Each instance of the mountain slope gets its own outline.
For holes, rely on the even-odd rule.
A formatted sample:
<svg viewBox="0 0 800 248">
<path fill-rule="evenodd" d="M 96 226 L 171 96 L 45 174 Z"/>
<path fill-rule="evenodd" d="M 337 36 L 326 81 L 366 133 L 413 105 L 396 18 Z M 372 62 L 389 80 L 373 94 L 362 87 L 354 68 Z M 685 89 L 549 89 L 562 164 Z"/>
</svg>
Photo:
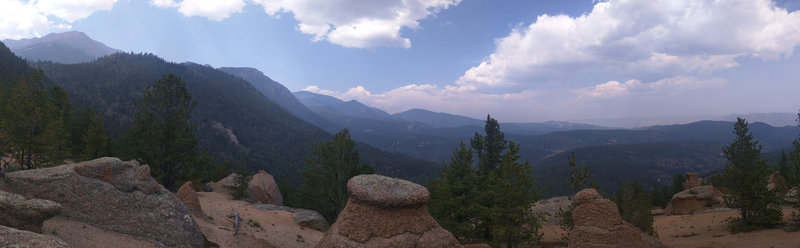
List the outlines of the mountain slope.
<svg viewBox="0 0 800 248">
<path fill-rule="evenodd" d="M 31 61 L 50 61 L 69 64 L 73 63 L 90 62 L 100 57 L 123 51 L 117 49 L 111 48 L 102 43 L 89 38 L 85 33 L 75 31 L 60 33 L 52 33 L 44 37 L 18 40 L 4 40 L 3 42 L 17 55 Z"/>
<path fill-rule="evenodd" d="M 250 168 L 267 170 L 278 178 L 284 177 L 295 183 L 299 182 L 300 171 L 306 167 L 306 159 L 310 158 L 312 146 L 330 138 L 330 134 L 294 116 L 267 98 L 247 81 L 213 68 L 192 63 L 179 64 L 167 62 L 153 55 L 139 55 L 119 53 L 104 57 L 90 63 L 74 64 L 38 63 L 34 66 L 44 69 L 46 74 L 65 89 L 76 106 L 86 107 L 102 114 L 107 129 L 115 136 L 121 136 L 131 124 L 130 117 L 134 111 L 131 101 L 141 98 L 145 87 L 151 84 L 164 73 L 172 73 L 182 78 L 199 106 L 194 111 L 192 121 L 198 125 L 197 136 L 202 147 L 207 148 L 218 160 L 225 159 L 236 161 L 247 153 Z M 403 163 L 389 171 L 400 172 L 420 178 L 426 178 L 436 171 L 436 164 L 418 159 L 413 159 L 367 147 L 364 157 L 376 157 L 373 161 L 378 173 L 394 176 L 398 175 L 387 172 L 387 166 L 397 162 Z"/>
<path fill-rule="evenodd" d="M 17 56 L 4 44 L 0 42 L 0 89 L 9 87 L 14 84 L 22 77 L 32 72 L 33 70 L 27 63 L 26 61 L 21 58 Z"/>
<path fill-rule="evenodd" d="M 324 117 L 329 116 L 343 115 L 347 117 L 352 117 L 377 120 L 385 120 L 392 119 L 392 116 L 382 110 L 367 106 L 355 100 L 347 101 L 343 101 L 330 96 L 304 91 L 300 91 L 294 93 L 299 101 L 310 109 Z"/>
<path fill-rule="evenodd" d="M 243 79 L 254 85 L 262 94 L 292 114 L 308 122 L 329 132 L 335 132 L 342 128 L 326 120 L 310 110 L 304 105 L 300 103 L 291 91 L 281 84 L 273 80 L 265 75 L 260 71 L 254 68 L 242 67 L 221 67 L 220 70 Z"/>
<path fill-rule="evenodd" d="M 463 116 L 449 114 L 447 113 L 439 113 L 421 109 L 411 109 L 406 111 L 394 114 L 392 116 L 399 119 L 424 123 L 438 128 L 449 127 L 476 126 L 483 126 L 484 122 L 483 120 L 476 119 Z"/>
</svg>

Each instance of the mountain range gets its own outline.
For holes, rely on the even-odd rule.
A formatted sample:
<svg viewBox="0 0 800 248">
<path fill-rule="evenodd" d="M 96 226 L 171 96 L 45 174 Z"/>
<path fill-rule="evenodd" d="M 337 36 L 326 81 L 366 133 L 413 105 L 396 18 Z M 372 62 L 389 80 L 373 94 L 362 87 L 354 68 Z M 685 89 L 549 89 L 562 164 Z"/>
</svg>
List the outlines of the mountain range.
<svg viewBox="0 0 800 248">
<path fill-rule="evenodd" d="M 141 97 L 143 88 L 164 73 L 170 72 L 182 77 L 199 104 L 193 120 L 200 127 L 198 131 L 202 146 L 212 151 L 215 157 L 235 159 L 246 152 L 257 169 L 266 169 L 278 177 L 286 177 L 296 181 L 310 154 L 311 146 L 330 137 L 330 133 L 347 128 L 355 140 L 365 162 L 376 166 L 378 173 L 423 182 L 437 174 L 441 161 L 447 161 L 459 142 L 468 143 L 475 133 L 482 133 L 484 120 L 421 109 L 413 109 L 394 114 L 354 101 L 345 101 L 329 96 L 303 91 L 293 93 L 257 69 L 242 67 L 228 67 L 214 68 L 193 63 L 171 63 L 150 54 L 130 54 L 96 55 L 88 63 L 72 64 L 58 58 L 68 52 L 46 52 L 54 47 L 28 45 L 28 53 L 49 55 L 28 61 L 54 61 L 31 63 L 35 68 L 43 68 L 48 78 L 65 89 L 76 104 L 102 114 L 112 135 L 122 135 L 129 125 L 133 109 L 130 102 Z M 608 192 L 614 192 L 618 183 L 625 181 L 637 181 L 646 185 L 669 182 L 672 174 L 693 171 L 708 176 L 725 163 L 720 149 L 734 139 L 732 128 L 736 115 L 711 117 L 704 121 L 677 118 L 654 121 L 641 118 L 590 120 L 576 122 L 506 123 L 501 121 L 501 129 L 508 139 L 521 145 L 521 157 L 531 162 L 537 182 L 550 195 L 564 194 L 567 188 L 564 179 L 568 174 L 567 156 L 575 152 L 579 165 L 588 165 L 594 174 L 592 179 Z M 750 130 L 763 147 L 767 158 L 773 158 L 783 150 L 788 150 L 800 130 L 793 122 L 797 115 L 791 113 L 745 114 L 751 122 Z M 99 42 L 83 39 L 83 43 L 71 47 L 91 55 Z M 78 37 L 82 35 L 72 33 L 68 35 L 47 35 L 49 44 L 68 44 L 56 37 Z M 30 44 L 46 44 L 33 38 L 25 41 Z M 4 59 L 4 69 L 17 62 Z M 683 123 L 666 125 L 644 125 L 660 123 Z M 618 126 L 635 127 L 627 130 Z"/>
<path fill-rule="evenodd" d="M 61 33 L 52 33 L 41 38 L 37 38 L 14 40 L 3 40 L 3 42 L 15 54 L 30 61 L 50 61 L 60 63 L 70 64 L 75 63 L 90 62 L 100 57 L 123 51 L 117 49 L 111 48 L 102 43 L 92 39 L 82 32 L 74 31 Z"/>
</svg>

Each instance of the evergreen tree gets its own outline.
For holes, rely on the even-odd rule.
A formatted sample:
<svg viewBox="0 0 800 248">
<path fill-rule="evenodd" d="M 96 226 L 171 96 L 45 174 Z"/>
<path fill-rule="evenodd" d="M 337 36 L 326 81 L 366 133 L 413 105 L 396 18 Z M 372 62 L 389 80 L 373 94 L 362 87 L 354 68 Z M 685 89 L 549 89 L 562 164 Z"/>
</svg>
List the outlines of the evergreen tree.
<svg viewBox="0 0 800 248">
<path fill-rule="evenodd" d="M 168 189 L 175 191 L 180 180 L 186 180 L 186 169 L 196 164 L 199 156 L 197 149 L 198 142 L 193 133 L 197 126 L 190 123 L 191 114 L 197 103 L 192 98 L 181 78 L 171 74 L 165 74 L 152 85 L 147 87 L 143 99 L 134 102 L 137 111 L 133 117 L 134 126 L 129 130 L 130 147 L 135 156 L 140 162 L 151 166 L 153 176 Z"/>
<path fill-rule="evenodd" d="M 235 174 L 233 178 L 233 185 L 225 187 L 230 190 L 232 197 L 237 200 L 248 197 L 247 190 L 249 187 L 249 183 L 253 175 L 250 171 L 248 166 L 246 157 L 242 157 L 242 165 L 236 168 L 234 172 Z"/>
<path fill-rule="evenodd" d="M 505 139 L 497 121 L 488 115 L 485 126 L 485 136 L 476 133 L 470 144 L 471 152 L 463 145 L 455 150 L 451 162 L 442 169 L 442 178 L 433 180 L 430 185 L 432 193 L 431 212 L 436 219 L 449 226 L 454 226 L 459 239 L 468 242 L 480 241 L 488 242 L 494 246 L 504 245 L 511 247 L 538 242 L 542 238 L 538 232 L 541 226 L 540 216 L 533 213 L 530 208 L 541 197 L 535 189 L 529 162 L 519 163 L 519 145 Z M 477 158 L 477 169 L 472 169 L 473 158 Z"/>
<path fill-rule="evenodd" d="M 472 168 L 473 162 L 473 152 L 462 142 L 453 152 L 450 162 L 445 163 L 441 169 L 441 178 L 433 178 L 429 180 L 429 187 L 431 195 L 431 199 L 428 205 L 428 209 L 432 216 L 435 216 L 440 225 L 452 233 L 458 239 L 462 242 L 471 242 L 475 236 L 474 229 L 477 223 L 474 200 L 477 194 L 475 182 L 475 169 Z"/>
<path fill-rule="evenodd" d="M 302 207 L 312 209 L 320 213 L 331 223 L 335 222 L 339 212 L 344 208 L 349 197 L 346 187 L 348 179 L 361 174 L 374 174 L 374 168 L 360 162 L 359 152 L 354 149 L 355 142 L 351 138 L 348 130 L 344 129 L 335 134 L 332 140 L 313 146 L 314 157 L 307 161 L 310 167 L 302 172 L 302 184 L 300 190 L 300 202 Z"/>
<path fill-rule="evenodd" d="M 739 117 L 733 131 L 736 136 L 735 140 L 728 146 L 723 147 L 723 152 L 726 159 L 725 170 L 718 178 L 727 189 L 725 196 L 728 206 L 739 209 L 741 218 L 734 219 L 731 226 L 734 231 L 743 230 L 751 230 L 763 227 L 770 226 L 781 219 L 782 215 L 780 207 L 780 201 L 775 192 L 767 188 L 768 178 L 772 172 L 765 160 L 761 159 L 761 147 L 749 132 L 747 121 Z"/>
<path fill-rule="evenodd" d="M 568 158 L 568 163 L 570 167 L 570 177 L 564 180 L 570 185 L 572 192 L 569 197 L 570 201 L 574 195 L 579 191 L 585 188 L 591 175 L 591 173 L 587 165 L 579 169 L 577 166 L 577 162 L 574 151 Z M 567 209 L 560 209 L 556 214 L 556 218 L 558 218 L 560 227 L 568 233 L 574 226 L 572 218 L 572 212 L 576 206 L 574 204 L 570 204 Z M 563 236 L 562 239 L 567 239 L 567 236 Z"/>
<path fill-rule="evenodd" d="M 19 168 L 24 169 L 30 169 L 35 167 L 51 165 L 65 158 L 64 152 L 68 152 L 64 120 L 58 116 L 58 110 L 44 86 L 43 72 L 38 70 L 22 78 L 11 91 L 9 98 L 3 108 L 4 118 L 0 119 L 0 127 L 5 133 L 4 149 L 3 153 L 10 154 Z"/>
<path fill-rule="evenodd" d="M 653 218 L 651 212 L 652 205 L 647 193 L 642 185 L 637 182 L 628 182 L 619 184 L 617 194 L 611 199 L 617 204 L 621 218 L 635 226 L 642 231 L 650 235 L 654 235 L 655 233 L 653 226 Z"/>
<path fill-rule="evenodd" d="M 108 144 L 109 140 L 105 132 L 104 124 L 101 118 L 96 115 L 92 115 L 89 124 L 81 138 L 82 142 L 85 146 L 79 157 L 79 160 L 84 161 L 90 160 L 108 155 Z"/>
</svg>

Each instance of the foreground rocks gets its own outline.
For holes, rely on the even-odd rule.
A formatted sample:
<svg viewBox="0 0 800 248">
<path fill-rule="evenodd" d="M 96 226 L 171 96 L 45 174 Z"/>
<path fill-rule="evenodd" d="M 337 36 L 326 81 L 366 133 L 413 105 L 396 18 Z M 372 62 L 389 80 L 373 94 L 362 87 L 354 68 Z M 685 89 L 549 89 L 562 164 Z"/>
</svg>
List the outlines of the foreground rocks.
<svg viewBox="0 0 800 248">
<path fill-rule="evenodd" d="M 531 210 L 535 213 L 544 214 L 544 220 L 543 225 L 559 225 L 559 219 L 555 216 L 561 211 L 567 211 L 572 203 L 568 196 L 558 196 L 560 197 L 555 197 L 541 200 L 535 203 Z"/>
<path fill-rule="evenodd" d="M 261 169 L 258 173 L 254 174 L 249 183 L 247 191 L 247 198 L 257 203 L 271 204 L 276 205 L 282 205 L 283 203 L 281 193 L 273 176 Z M 227 193 L 231 192 L 225 187 L 230 187 L 234 185 L 234 178 L 237 174 L 232 174 L 217 182 L 208 184 L 212 191 Z"/>
<path fill-rule="evenodd" d="M 191 214 L 196 218 L 202 219 L 206 217 L 202 209 L 199 201 L 197 197 L 196 193 L 193 188 L 193 185 L 191 181 L 187 181 L 181 186 L 176 194 L 176 196 L 188 209 Z"/>
<path fill-rule="evenodd" d="M 664 212 L 667 215 L 682 215 L 695 213 L 702 210 L 721 207 L 725 206 L 724 195 L 722 192 L 710 185 L 703 185 L 682 191 L 674 195 Z"/>
<path fill-rule="evenodd" d="M 347 187 L 350 197 L 345 208 L 339 215 L 337 222 L 332 225 L 330 229 L 316 247 L 462 247 L 451 233 L 439 226 L 437 222 L 428 214 L 426 204 L 430 197 L 428 190 L 420 185 L 403 180 L 376 175 L 359 175 L 349 180 Z"/>
<path fill-rule="evenodd" d="M 41 232 L 41 228 L 44 221 L 60 213 L 62 208 L 60 204 L 51 201 L 39 199 L 27 199 L 21 195 L 0 191 L 0 225 L 16 228 L 33 232 Z"/>
<path fill-rule="evenodd" d="M 12 228 L 0 225 L 0 247 L 10 247 L 8 248 L 17 247 L 28 247 L 35 248 L 33 247 L 62 248 L 72 247 L 62 240 L 55 237 Z"/>
<path fill-rule="evenodd" d="M 63 208 L 61 216 L 100 228 L 158 242 L 168 247 L 203 247 L 204 240 L 198 226 L 183 203 L 157 183 L 149 174 L 148 165 L 141 166 L 135 161 L 123 162 L 115 158 L 102 158 L 81 163 L 65 165 L 48 168 L 7 173 L 4 182 L 0 184 L 0 189 L 25 196 L 49 200 L 60 204 Z"/>
<path fill-rule="evenodd" d="M 584 247 L 651 247 L 651 243 L 645 242 L 650 238 L 635 227 L 621 218 L 616 204 L 610 200 L 602 198 L 595 189 L 584 189 L 576 194 L 573 200 L 576 205 L 573 214 L 574 229 L 569 233 L 569 247 L 579 248 Z"/>
</svg>

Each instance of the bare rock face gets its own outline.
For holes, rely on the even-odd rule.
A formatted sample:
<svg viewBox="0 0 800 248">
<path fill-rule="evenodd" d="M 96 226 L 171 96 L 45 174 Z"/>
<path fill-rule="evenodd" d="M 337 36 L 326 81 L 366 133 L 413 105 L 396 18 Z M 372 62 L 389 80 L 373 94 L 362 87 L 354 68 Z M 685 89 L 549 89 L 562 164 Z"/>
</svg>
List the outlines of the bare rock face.
<svg viewBox="0 0 800 248">
<path fill-rule="evenodd" d="M 722 192 L 710 185 L 704 185 L 685 190 L 675 194 L 668 205 L 664 212 L 667 215 L 682 215 L 695 213 L 702 210 L 713 208 L 721 207 L 725 206 L 724 195 Z"/>
<path fill-rule="evenodd" d="M 555 197 L 541 200 L 535 203 L 531 210 L 536 213 L 546 214 L 543 225 L 559 225 L 559 221 L 556 215 L 560 211 L 567 211 L 572 203 L 568 196 L 558 196 L 560 197 Z"/>
<path fill-rule="evenodd" d="M 356 176 L 349 180 L 347 187 L 350 197 L 345 208 L 339 215 L 338 219 L 316 247 L 461 247 L 453 235 L 439 226 L 437 222 L 430 216 L 425 205 L 431 196 L 428 190 L 422 186 L 405 180 L 391 178 L 373 174 Z"/>
<path fill-rule="evenodd" d="M 698 177 L 697 173 L 686 173 L 686 179 L 684 183 L 684 190 L 686 190 L 691 189 L 695 187 L 702 186 L 703 179 Z"/>
<path fill-rule="evenodd" d="M 16 229 L 0 225 L 0 247 L 36 247 L 59 248 L 67 248 L 72 247 L 60 239 L 52 236 L 40 234 L 28 231 Z"/>
<path fill-rule="evenodd" d="M 278 186 L 273 176 L 266 172 L 261 170 L 254 175 L 250 181 L 248 189 L 248 198 L 252 199 L 253 201 L 262 203 L 278 205 L 282 205 L 282 196 Z"/>
<path fill-rule="evenodd" d="M 312 210 L 300 209 L 294 209 L 296 215 L 292 219 L 295 223 L 303 227 L 311 228 L 312 229 L 323 232 L 327 231 L 329 227 L 329 224 L 322 215 L 317 212 Z"/>
<path fill-rule="evenodd" d="M 96 160 L 41 169 L 18 171 L 6 174 L 5 183 L 0 187 L 4 190 L 27 196 L 58 202 L 64 208 L 61 216 L 92 225 L 99 228 L 157 241 L 168 247 L 200 247 L 205 243 L 197 224 L 184 204 L 155 181 L 149 174 L 149 167 L 139 165 L 136 161 L 124 162 L 116 158 L 101 158 Z"/>
<path fill-rule="evenodd" d="M 788 185 L 785 179 L 777 172 L 776 172 L 772 174 L 768 180 L 768 185 L 767 187 L 771 190 L 778 190 L 784 192 L 788 189 Z"/>
<path fill-rule="evenodd" d="M 613 202 L 607 199 L 602 198 L 595 189 L 584 189 L 576 194 L 573 199 L 576 206 L 573 212 L 574 229 L 569 233 L 569 243 L 568 247 L 574 248 L 591 247 L 649 247 L 644 238 L 645 235 L 632 225 L 624 221 L 619 215 L 617 205 Z"/>
<path fill-rule="evenodd" d="M 52 201 L 39 199 L 27 199 L 21 195 L 0 191 L 0 225 L 3 225 L 33 232 L 41 232 L 42 225 L 44 221 L 60 213 L 62 208 L 60 204 Z"/>
<path fill-rule="evenodd" d="M 194 190 L 193 191 L 193 186 L 191 181 L 187 181 L 187 182 L 183 184 L 175 195 L 188 209 L 191 214 L 197 218 L 201 218 L 201 219 L 206 217 L 202 209 L 199 201 Z"/>
<path fill-rule="evenodd" d="M 282 205 L 282 196 L 275 180 L 270 174 L 262 170 L 261 170 L 252 177 L 249 183 L 247 194 L 248 194 L 247 198 L 257 203 L 278 205 Z M 236 174 L 233 173 L 217 182 L 208 184 L 212 191 L 216 192 L 231 193 L 226 187 L 234 186 L 234 178 Z"/>
</svg>

